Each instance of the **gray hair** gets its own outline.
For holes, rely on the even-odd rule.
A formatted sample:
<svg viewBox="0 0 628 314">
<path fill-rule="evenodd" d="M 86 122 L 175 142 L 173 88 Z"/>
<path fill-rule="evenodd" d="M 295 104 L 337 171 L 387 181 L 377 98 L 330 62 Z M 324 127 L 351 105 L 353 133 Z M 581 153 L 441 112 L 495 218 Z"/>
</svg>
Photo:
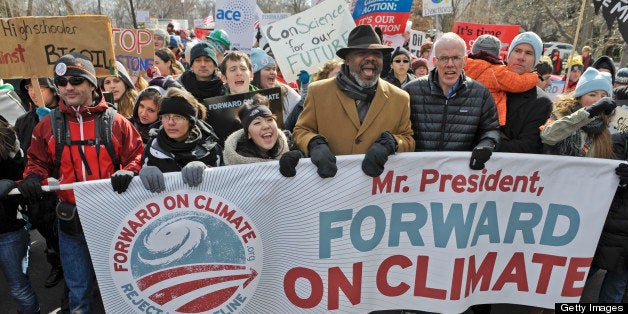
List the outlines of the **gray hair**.
<svg viewBox="0 0 628 314">
<path fill-rule="evenodd" d="M 443 34 L 443 36 L 435 42 L 433 47 L 434 51 L 434 55 L 436 55 L 440 46 L 447 43 L 451 43 L 458 44 L 463 54 L 466 54 L 466 43 L 460 36 L 455 33 L 451 32 L 446 32 L 448 33 Z"/>
</svg>

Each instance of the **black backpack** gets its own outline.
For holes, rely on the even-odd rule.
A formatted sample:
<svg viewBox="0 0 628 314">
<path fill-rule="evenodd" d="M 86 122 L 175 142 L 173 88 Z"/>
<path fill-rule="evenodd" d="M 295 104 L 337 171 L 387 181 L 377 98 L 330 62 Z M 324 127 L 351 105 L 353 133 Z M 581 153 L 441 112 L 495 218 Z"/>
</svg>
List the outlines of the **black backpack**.
<svg viewBox="0 0 628 314">
<path fill-rule="evenodd" d="M 100 156 L 100 144 L 104 145 L 113 163 L 115 171 L 120 168 L 120 163 L 115 153 L 112 138 L 112 127 L 115 116 L 117 112 L 115 108 L 109 107 L 106 111 L 94 114 L 95 138 L 90 140 L 74 141 L 71 140 L 68 124 L 65 114 L 61 113 L 57 107 L 50 112 L 50 116 L 54 138 L 56 143 L 55 150 L 54 168 L 51 176 L 58 179 L 62 154 L 64 146 L 79 145 L 94 145 L 98 156 Z M 87 173 L 91 175 L 92 173 L 82 150 L 78 149 L 86 168 Z"/>
</svg>

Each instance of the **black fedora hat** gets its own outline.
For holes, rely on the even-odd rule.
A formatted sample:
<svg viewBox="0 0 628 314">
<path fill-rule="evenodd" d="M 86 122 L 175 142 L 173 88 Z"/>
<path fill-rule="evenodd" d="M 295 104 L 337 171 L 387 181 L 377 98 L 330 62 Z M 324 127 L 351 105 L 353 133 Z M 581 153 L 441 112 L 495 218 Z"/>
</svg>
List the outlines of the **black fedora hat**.
<svg viewBox="0 0 628 314">
<path fill-rule="evenodd" d="M 353 50 L 361 50 L 366 49 L 379 50 L 383 53 L 391 53 L 394 49 L 391 47 L 382 44 L 379 37 L 371 25 L 358 25 L 351 31 L 348 37 L 348 46 L 344 48 L 337 50 L 336 55 L 341 58 L 344 59 L 347 53 Z"/>
</svg>

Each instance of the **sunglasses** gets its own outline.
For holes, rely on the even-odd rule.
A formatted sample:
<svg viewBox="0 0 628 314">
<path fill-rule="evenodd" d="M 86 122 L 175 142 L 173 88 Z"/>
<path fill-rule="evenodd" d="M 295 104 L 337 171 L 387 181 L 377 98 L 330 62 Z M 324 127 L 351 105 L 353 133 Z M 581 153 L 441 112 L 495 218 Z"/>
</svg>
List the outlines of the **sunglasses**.
<svg viewBox="0 0 628 314">
<path fill-rule="evenodd" d="M 396 63 L 403 63 L 401 62 L 405 63 L 409 63 L 409 60 L 405 59 L 401 60 L 399 59 L 395 59 L 397 60 L 392 60 Z"/>
<path fill-rule="evenodd" d="M 55 77 L 54 81 L 57 86 L 59 86 L 63 87 L 67 85 L 69 83 L 74 86 L 77 86 L 83 83 L 86 79 L 87 78 L 75 76 L 68 78 L 61 76 L 57 76 L 59 77 Z"/>
</svg>

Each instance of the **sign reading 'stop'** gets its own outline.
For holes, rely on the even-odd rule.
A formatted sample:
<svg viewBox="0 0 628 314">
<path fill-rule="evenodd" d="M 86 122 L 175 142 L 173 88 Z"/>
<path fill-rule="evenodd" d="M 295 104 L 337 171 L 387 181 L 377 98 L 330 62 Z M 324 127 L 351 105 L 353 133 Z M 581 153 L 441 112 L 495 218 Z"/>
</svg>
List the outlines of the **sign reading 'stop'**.
<svg viewBox="0 0 628 314">
<path fill-rule="evenodd" d="M 0 49 L 0 78 L 19 78 L 37 76 L 37 77 L 52 76 L 55 62 L 63 55 L 72 52 L 79 52 L 91 60 L 96 70 L 98 76 L 105 76 L 109 74 L 115 59 L 112 41 L 112 30 L 109 18 L 105 16 L 85 15 L 81 16 L 49 17 L 24 17 L 5 19 L 0 19 L 0 41 L 3 45 Z"/>
</svg>

